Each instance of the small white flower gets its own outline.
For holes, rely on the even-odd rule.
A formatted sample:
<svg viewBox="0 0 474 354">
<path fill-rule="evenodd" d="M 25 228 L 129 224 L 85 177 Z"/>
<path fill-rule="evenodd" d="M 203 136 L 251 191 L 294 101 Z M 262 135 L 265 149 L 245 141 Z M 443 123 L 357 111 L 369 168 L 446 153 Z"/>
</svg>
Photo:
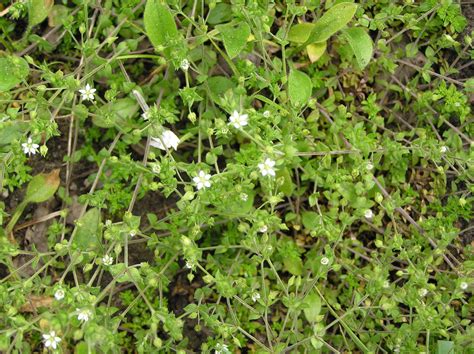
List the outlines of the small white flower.
<svg viewBox="0 0 474 354">
<path fill-rule="evenodd" d="M 243 201 L 247 201 L 248 199 L 248 194 L 245 193 L 241 193 L 240 195 L 240 199 Z"/>
<path fill-rule="evenodd" d="M 383 284 L 383 288 L 387 289 L 388 288 L 390 287 L 390 282 L 387 280 L 385 280 Z"/>
<path fill-rule="evenodd" d="M 189 269 L 193 269 L 194 267 L 194 266 L 193 262 L 190 261 L 186 261 L 185 267 Z"/>
<path fill-rule="evenodd" d="M 77 313 L 78 311 L 78 315 L 77 317 L 79 321 L 82 321 L 87 322 L 90 318 L 92 315 L 91 311 L 88 309 L 76 309 Z"/>
<path fill-rule="evenodd" d="M 264 233 L 268 231 L 268 229 L 267 225 L 264 225 L 260 227 L 259 230 L 260 233 Z"/>
<path fill-rule="evenodd" d="M 269 175 L 271 176 L 275 176 L 275 169 L 273 168 L 275 165 L 275 161 L 268 158 L 262 163 L 258 164 L 258 166 L 262 175 L 265 176 Z"/>
<path fill-rule="evenodd" d="M 321 258 L 321 261 L 320 261 L 322 265 L 328 265 L 329 263 L 329 259 L 326 257 Z"/>
<path fill-rule="evenodd" d="M 454 105 L 456 107 L 460 107 L 461 105 L 461 103 L 459 102 L 455 102 Z"/>
<path fill-rule="evenodd" d="M 210 174 L 206 174 L 203 170 L 199 171 L 198 176 L 194 177 L 193 180 L 196 185 L 197 189 L 199 190 L 206 187 L 207 188 L 211 186 L 210 180 L 211 176 Z"/>
<path fill-rule="evenodd" d="M 460 287 L 462 290 L 466 290 L 468 287 L 468 283 L 466 282 L 462 282 L 460 283 Z"/>
<path fill-rule="evenodd" d="M 229 350 L 227 345 L 218 343 L 215 347 L 215 354 L 230 354 L 231 352 Z"/>
<path fill-rule="evenodd" d="M 368 219 L 372 219 L 374 215 L 371 209 L 367 209 L 364 214 L 365 218 Z"/>
<path fill-rule="evenodd" d="M 114 260 L 110 255 L 105 255 L 102 259 L 102 261 L 103 265 L 108 266 L 112 265 Z"/>
<path fill-rule="evenodd" d="M 82 89 L 79 90 L 79 91 L 81 95 L 81 99 L 85 101 L 87 100 L 94 101 L 96 89 L 92 87 L 88 84 L 86 84 L 86 86 Z"/>
<path fill-rule="evenodd" d="M 266 118 L 269 118 L 270 116 L 270 111 L 267 110 L 263 112 L 263 116 Z"/>
<path fill-rule="evenodd" d="M 55 331 L 52 331 L 48 334 L 43 334 L 44 345 L 47 349 L 48 348 L 56 349 L 59 342 L 61 342 L 61 338 L 57 337 Z"/>
<path fill-rule="evenodd" d="M 143 113 L 142 113 L 141 117 L 145 120 L 149 120 L 150 118 L 150 113 L 148 110 L 146 111 Z"/>
<path fill-rule="evenodd" d="M 447 146 L 441 146 L 440 148 L 440 152 L 443 154 L 447 152 L 449 150 Z"/>
<path fill-rule="evenodd" d="M 419 289 L 418 293 L 420 297 L 424 297 L 428 294 L 428 290 L 426 288 L 423 288 Z"/>
<path fill-rule="evenodd" d="M 33 142 L 30 136 L 27 140 L 27 142 L 22 144 L 22 146 L 24 153 L 29 155 L 29 156 L 33 154 L 33 155 L 37 153 L 39 145 L 34 143 Z"/>
<path fill-rule="evenodd" d="M 134 237 L 137 233 L 138 232 L 134 229 L 131 229 L 129 233 L 131 237 Z"/>
<path fill-rule="evenodd" d="M 375 166 L 371 163 L 369 161 L 366 165 L 366 169 L 369 171 L 371 171 L 374 167 Z"/>
<path fill-rule="evenodd" d="M 259 298 L 260 300 L 260 294 L 257 292 L 253 292 L 251 296 L 251 297 L 253 301 L 254 302 L 256 302 Z"/>
<path fill-rule="evenodd" d="M 170 130 L 166 129 L 159 138 L 152 137 L 150 145 L 160 149 L 163 150 L 167 150 L 171 148 L 171 147 L 175 150 L 177 150 L 178 145 L 180 141 L 180 139 Z"/>
<path fill-rule="evenodd" d="M 248 124 L 248 115 L 246 114 L 239 114 L 235 109 L 234 111 L 230 117 L 229 118 L 229 124 L 233 125 L 235 128 L 239 129 Z"/>
<path fill-rule="evenodd" d="M 59 301 L 63 299 L 65 295 L 65 291 L 62 289 L 60 288 L 56 290 L 54 294 L 55 299 Z"/>
<path fill-rule="evenodd" d="M 181 62 L 180 66 L 183 71 L 187 71 L 189 69 L 190 65 L 189 61 L 187 59 L 183 59 Z"/>
</svg>

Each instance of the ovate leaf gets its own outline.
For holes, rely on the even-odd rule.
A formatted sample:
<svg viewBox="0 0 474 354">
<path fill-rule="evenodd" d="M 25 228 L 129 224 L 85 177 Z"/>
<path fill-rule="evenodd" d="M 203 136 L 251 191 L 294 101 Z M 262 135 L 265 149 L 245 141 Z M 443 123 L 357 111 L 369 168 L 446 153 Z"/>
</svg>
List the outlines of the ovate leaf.
<svg viewBox="0 0 474 354">
<path fill-rule="evenodd" d="M 173 15 L 167 5 L 163 4 L 160 0 L 148 0 L 145 7 L 144 16 L 144 21 L 145 31 L 148 37 L 155 48 L 162 46 L 166 47 L 169 42 L 180 37 L 180 35 L 176 26 Z"/>
<path fill-rule="evenodd" d="M 225 49 L 227 53 L 231 59 L 236 57 L 242 51 L 246 44 L 247 40 L 250 35 L 250 28 L 248 24 L 244 22 L 242 22 L 236 25 L 228 24 L 215 26 L 221 34 Z"/>
<path fill-rule="evenodd" d="M 304 299 L 305 308 L 303 309 L 306 319 L 310 322 L 315 322 L 319 319 L 319 315 L 321 310 L 321 299 L 318 294 L 314 292 L 310 292 Z"/>
<path fill-rule="evenodd" d="M 55 1 L 51 0 L 28 0 L 28 12 L 29 26 L 31 27 L 41 23 L 47 18 L 49 13 Z"/>
<path fill-rule="evenodd" d="M 327 42 L 322 42 L 318 43 L 315 43 L 307 45 L 306 47 L 308 55 L 309 58 L 312 63 L 316 62 L 322 56 L 326 50 L 327 44 Z"/>
<path fill-rule="evenodd" d="M 0 92 L 7 91 L 14 87 L 27 77 L 29 72 L 29 67 L 27 62 L 23 59 L 19 57 L 13 56 L 7 56 L 9 57 L 0 58 Z"/>
<path fill-rule="evenodd" d="M 365 68 L 370 61 L 372 57 L 373 53 L 373 43 L 371 38 L 368 34 L 363 28 L 359 27 L 355 27 L 344 30 L 343 35 L 346 39 L 351 47 L 356 59 L 358 65 L 361 69 Z"/>
<path fill-rule="evenodd" d="M 347 24 L 353 17 L 355 13 L 358 6 L 357 4 L 344 2 L 336 5 L 332 7 L 316 22 L 314 27 L 308 40 L 309 43 L 322 42 L 327 40 L 327 39 L 347 25 Z"/>
<path fill-rule="evenodd" d="M 77 248 L 83 251 L 91 250 L 95 250 L 100 246 L 101 242 L 100 243 L 101 237 L 99 227 L 101 218 L 101 214 L 99 208 L 92 208 L 85 213 L 81 218 L 77 220 L 75 233 L 73 243 Z"/>
<path fill-rule="evenodd" d="M 438 346 L 437 350 L 437 354 L 455 354 L 454 347 L 454 342 L 450 341 L 438 340 L 437 345 Z"/>
<path fill-rule="evenodd" d="M 312 83 L 310 78 L 304 73 L 300 71 L 296 70 L 292 70 L 289 76 L 288 81 L 288 91 L 290 102 L 297 106 L 303 105 L 307 103 L 311 95 L 312 91 Z"/>
<path fill-rule="evenodd" d="M 136 101 L 128 97 L 122 99 L 118 99 L 113 102 L 108 103 L 100 108 L 97 113 L 93 118 L 93 123 L 98 126 L 104 128 L 109 128 L 117 125 L 123 128 L 127 126 L 127 122 L 137 113 L 139 107 Z"/>
<path fill-rule="evenodd" d="M 59 173 L 60 169 L 56 169 L 51 172 L 47 174 L 41 174 L 37 175 L 29 182 L 26 193 L 25 198 L 25 202 L 28 203 L 34 202 L 35 203 L 40 203 L 46 201 L 54 195 L 58 188 L 60 183 Z"/>
<path fill-rule="evenodd" d="M 300 257 L 285 257 L 283 260 L 285 270 L 287 270 L 290 274 L 298 276 L 303 274 L 303 263 Z"/>
<path fill-rule="evenodd" d="M 304 211 L 302 214 L 302 221 L 304 228 L 311 231 L 319 227 L 321 223 L 321 217 L 318 213 L 311 211 Z"/>
</svg>

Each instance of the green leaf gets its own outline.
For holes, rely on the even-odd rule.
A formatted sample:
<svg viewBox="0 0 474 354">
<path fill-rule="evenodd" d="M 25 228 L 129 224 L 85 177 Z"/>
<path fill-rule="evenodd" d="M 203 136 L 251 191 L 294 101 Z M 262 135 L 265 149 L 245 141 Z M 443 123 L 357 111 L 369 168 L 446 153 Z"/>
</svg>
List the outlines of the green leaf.
<svg viewBox="0 0 474 354">
<path fill-rule="evenodd" d="M 317 322 L 319 318 L 319 316 L 321 309 L 321 299 L 318 294 L 314 293 L 316 292 L 310 292 L 304 299 L 305 308 L 303 309 L 306 319 L 310 322 Z"/>
<path fill-rule="evenodd" d="M 100 108 L 95 116 L 93 116 L 93 123 L 98 126 L 104 128 L 110 128 L 116 126 L 120 126 L 123 128 L 127 126 L 129 121 L 138 111 L 139 107 L 136 101 L 128 97 L 122 99 L 118 99 L 112 102 L 110 102 Z"/>
<path fill-rule="evenodd" d="M 211 10 L 210 11 L 207 19 L 207 23 L 211 25 L 214 25 L 230 21 L 232 18 L 232 8 L 230 4 L 222 3 L 217 3 L 215 7 Z"/>
<path fill-rule="evenodd" d="M 282 184 L 278 186 L 278 191 L 283 193 L 285 196 L 290 197 L 292 194 L 295 188 L 291 175 L 288 169 L 281 169 L 277 171 L 277 176 L 276 176 L 278 180 L 283 182 Z"/>
<path fill-rule="evenodd" d="M 19 140 L 22 136 L 27 131 L 29 124 L 25 122 L 15 121 L 7 121 L 0 124 L 0 146 L 7 145 L 16 140 Z"/>
<path fill-rule="evenodd" d="M 14 87 L 27 77 L 29 72 L 29 67 L 27 62 L 23 59 L 19 57 L 13 56 L 7 56 L 9 57 L 0 58 L 0 92 L 7 91 Z"/>
<path fill-rule="evenodd" d="M 288 81 L 288 91 L 290 102 L 297 106 L 305 105 L 308 102 L 312 92 L 312 83 L 310 78 L 304 73 L 300 71 L 296 70 L 292 70 L 289 76 Z"/>
<path fill-rule="evenodd" d="M 137 282 L 141 280 L 141 276 L 139 270 L 136 268 L 129 268 L 127 269 L 124 263 L 118 263 L 120 264 L 116 264 L 109 267 L 110 272 L 115 279 L 117 283 L 128 282 Z"/>
<path fill-rule="evenodd" d="M 344 2 L 336 5 L 332 7 L 316 22 L 307 42 L 309 43 L 322 42 L 327 40 L 327 39 L 347 25 L 347 24 L 353 17 L 355 13 L 358 6 L 357 4 Z"/>
<path fill-rule="evenodd" d="M 294 42 L 300 44 L 306 43 L 308 41 L 309 37 L 315 26 L 315 24 L 311 23 L 298 23 L 300 24 L 293 25 L 288 33 L 287 39 L 292 42 Z"/>
<path fill-rule="evenodd" d="M 312 230 L 316 229 L 321 226 L 320 225 L 321 221 L 321 217 L 318 213 L 310 211 L 304 211 L 302 214 L 302 222 L 304 227 L 308 230 Z"/>
<path fill-rule="evenodd" d="M 453 354 L 455 353 L 454 348 L 454 342 L 450 341 L 438 340 L 437 345 L 437 354 Z"/>
<path fill-rule="evenodd" d="M 306 47 L 308 55 L 309 58 L 312 63 L 316 62 L 322 56 L 326 50 L 327 46 L 327 42 L 321 42 L 319 43 L 315 43 L 307 45 Z"/>
<path fill-rule="evenodd" d="M 368 34 L 363 28 L 359 27 L 354 27 L 343 31 L 343 35 L 348 42 L 356 58 L 357 63 L 360 69 L 365 68 L 370 61 L 372 57 L 373 53 L 373 43 L 371 38 Z"/>
<path fill-rule="evenodd" d="M 286 257 L 283 259 L 284 267 L 290 274 L 298 276 L 303 274 L 303 263 L 300 257 Z"/>
<path fill-rule="evenodd" d="M 101 242 L 101 237 L 99 228 L 100 224 L 101 216 L 100 210 L 97 208 L 92 208 L 85 213 L 81 218 L 77 220 L 76 224 L 76 228 L 74 238 L 72 243 L 78 248 L 83 251 L 90 250 L 95 250 L 100 246 Z"/>
<path fill-rule="evenodd" d="M 242 51 L 246 44 L 251 32 L 248 23 L 242 22 L 236 25 L 229 24 L 216 26 L 216 30 L 217 28 L 221 34 L 225 49 L 226 49 L 227 53 L 231 59 L 235 58 Z"/>
<path fill-rule="evenodd" d="M 59 174 L 60 170 L 56 169 L 48 174 L 41 174 L 37 175 L 29 182 L 26 193 L 24 202 L 29 203 L 40 203 L 45 201 L 52 197 L 58 189 L 60 182 Z"/>
<path fill-rule="evenodd" d="M 43 22 L 47 18 L 49 13 L 52 8 L 54 1 L 50 0 L 29 0 L 28 5 L 28 16 L 29 26 L 32 27 Z"/>
<path fill-rule="evenodd" d="M 166 47 L 170 42 L 180 37 L 180 35 L 176 26 L 173 15 L 167 5 L 163 4 L 160 0 L 148 0 L 145 7 L 144 16 L 144 25 L 146 34 L 155 48 L 162 46 Z"/>
</svg>

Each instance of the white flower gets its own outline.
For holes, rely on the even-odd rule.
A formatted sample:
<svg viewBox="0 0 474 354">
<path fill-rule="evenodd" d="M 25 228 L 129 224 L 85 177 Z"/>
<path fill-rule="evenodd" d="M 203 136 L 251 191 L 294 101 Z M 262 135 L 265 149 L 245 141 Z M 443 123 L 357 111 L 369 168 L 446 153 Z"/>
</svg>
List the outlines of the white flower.
<svg viewBox="0 0 474 354">
<path fill-rule="evenodd" d="M 59 342 L 61 342 L 61 338 L 57 337 L 55 331 L 52 331 L 48 334 L 44 334 L 42 335 L 43 337 L 45 347 L 48 348 L 56 349 Z"/>
<path fill-rule="evenodd" d="M 275 161 L 268 158 L 262 163 L 258 164 L 258 166 L 262 175 L 265 176 L 269 175 L 271 176 L 275 176 L 275 171 L 273 167 L 275 166 Z"/>
<path fill-rule="evenodd" d="M 112 265 L 114 260 L 110 255 L 105 255 L 102 259 L 102 261 L 103 265 L 108 266 Z"/>
<path fill-rule="evenodd" d="M 153 146 L 162 150 L 166 150 L 171 148 L 171 147 L 175 150 L 177 150 L 178 145 L 180 141 L 180 139 L 170 130 L 166 129 L 159 138 L 152 137 L 151 140 L 151 146 Z"/>
<path fill-rule="evenodd" d="M 263 112 L 263 116 L 266 118 L 269 118 L 270 116 L 270 111 L 267 110 Z"/>
<path fill-rule="evenodd" d="M 420 288 L 422 289 L 419 289 L 418 293 L 420 297 L 424 297 L 428 294 L 428 290 L 424 288 Z"/>
<path fill-rule="evenodd" d="M 94 101 L 96 89 L 92 87 L 88 84 L 86 84 L 86 86 L 82 89 L 79 90 L 81 97 L 82 100 L 87 100 Z"/>
<path fill-rule="evenodd" d="M 264 225 L 260 227 L 259 230 L 260 233 L 264 233 L 268 231 L 268 229 L 267 225 Z"/>
<path fill-rule="evenodd" d="M 445 153 L 449 150 L 447 146 L 441 146 L 440 148 L 440 152 L 444 154 Z"/>
<path fill-rule="evenodd" d="M 193 180 L 196 185 L 197 189 L 199 190 L 205 187 L 207 187 L 206 188 L 211 186 L 210 180 L 211 176 L 210 174 L 206 174 L 203 170 L 199 171 L 198 176 L 194 177 Z"/>
<path fill-rule="evenodd" d="M 185 267 L 189 269 L 193 269 L 194 267 L 194 266 L 193 262 L 190 261 L 186 261 Z"/>
<path fill-rule="evenodd" d="M 466 290 L 468 287 L 468 283 L 466 282 L 462 282 L 460 283 L 460 287 L 462 290 Z"/>
<path fill-rule="evenodd" d="M 150 114 L 148 110 L 146 111 L 143 113 L 142 113 L 141 117 L 145 120 L 149 120 L 150 116 Z"/>
<path fill-rule="evenodd" d="M 243 201 L 247 201 L 248 199 L 248 194 L 245 193 L 241 193 L 240 195 L 240 199 Z"/>
<path fill-rule="evenodd" d="M 37 153 L 39 145 L 34 143 L 33 142 L 30 136 L 27 140 L 27 142 L 22 144 L 22 146 L 24 153 L 29 155 L 33 154 L 33 155 Z"/>
<path fill-rule="evenodd" d="M 63 299 L 65 295 L 65 293 L 63 289 L 59 288 L 59 290 L 58 288 L 54 294 L 55 299 L 59 301 Z"/>
<path fill-rule="evenodd" d="M 182 70 L 187 71 L 189 69 L 190 65 L 189 61 L 187 59 L 183 59 L 181 62 L 180 66 Z"/>
<path fill-rule="evenodd" d="M 231 352 L 229 350 L 227 345 L 218 343 L 215 347 L 215 354 L 230 354 Z"/>
<path fill-rule="evenodd" d="M 364 214 L 365 218 L 370 219 L 372 219 L 374 215 L 371 209 L 367 209 L 369 210 L 366 210 Z"/>
<path fill-rule="evenodd" d="M 131 237 L 134 237 L 137 233 L 137 231 L 133 229 L 129 231 L 129 233 Z"/>
<path fill-rule="evenodd" d="M 82 321 L 87 322 L 90 318 L 92 315 L 91 311 L 88 309 L 76 309 L 77 313 L 78 311 L 78 315 L 77 317 L 79 321 Z"/>
<path fill-rule="evenodd" d="M 387 280 L 385 280 L 383 284 L 383 288 L 387 289 L 388 288 L 390 287 L 390 282 Z"/>
<path fill-rule="evenodd" d="M 329 263 L 329 259 L 326 257 L 321 258 L 321 261 L 320 261 L 322 265 L 328 265 Z"/>
<path fill-rule="evenodd" d="M 366 169 L 369 171 L 371 171 L 374 167 L 375 166 L 371 163 L 369 161 L 366 165 Z"/>
<path fill-rule="evenodd" d="M 260 294 L 257 292 L 253 292 L 251 296 L 251 297 L 253 301 L 254 302 L 256 302 L 259 298 L 260 300 Z"/>
<path fill-rule="evenodd" d="M 239 129 L 248 124 L 248 115 L 246 114 L 240 114 L 236 111 L 234 109 L 234 111 L 230 117 L 229 118 L 229 124 L 233 125 L 235 128 Z"/>
</svg>

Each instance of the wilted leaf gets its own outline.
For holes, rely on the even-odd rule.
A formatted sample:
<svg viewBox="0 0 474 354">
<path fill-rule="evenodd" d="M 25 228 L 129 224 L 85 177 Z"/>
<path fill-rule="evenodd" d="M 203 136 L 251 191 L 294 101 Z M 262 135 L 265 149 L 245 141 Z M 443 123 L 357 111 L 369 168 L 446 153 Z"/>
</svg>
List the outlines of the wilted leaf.
<svg viewBox="0 0 474 354">
<path fill-rule="evenodd" d="M 100 246 L 101 236 L 99 228 L 101 218 L 101 214 L 99 208 L 92 208 L 85 213 L 77 222 L 73 242 L 74 245 L 83 251 L 96 249 Z"/>
<path fill-rule="evenodd" d="M 321 42 L 319 43 L 315 43 L 307 45 L 306 49 L 307 49 L 308 56 L 311 62 L 313 63 L 317 61 L 323 55 L 326 50 L 327 44 L 327 42 Z"/>
<path fill-rule="evenodd" d="M 34 202 L 35 203 L 40 203 L 45 201 L 52 197 L 58 189 L 60 182 L 59 174 L 60 170 L 56 169 L 48 174 L 41 174 L 37 175 L 29 182 L 26 193 L 25 198 L 25 202 L 28 203 Z"/>
<path fill-rule="evenodd" d="M 242 50 L 245 46 L 250 35 L 250 28 L 248 24 L 244 22 L 242 22 L 236 25 L 229 24 L 216 26 L 221 34 L 224 46 L 228 54 L 231 59 L 236 57 Z"/>
<path fill-rule="evenodd" d="M 47 307 L 47 308 L 51 307 L 53 303 L 53 299 L 52 297 L 44 296 L 39 296 L 31 295 L 27 298 L 27 302 L 21 306 L 20 311 L 21 312 L 34 312 L 38 310 L 36 309 Z"/>
<path fill-rule="evenodd" d="M 356 27 L 344 30 L 343 35 L 347 40 L 354 54 L 359 67 L 362 69 L 369 63 L 373 53 L 373 43 L 371 38 L 363 28 Z"/>
<path fill-rule="evenodd" d="M 19 57 L 13 56 L 7 56 L 9 57 L 0 58 L 0 92 L 9 90 L 14 87 L 27 77 L 29 72 L 29 67 L 27 62 L 23 59 Z"/>
<path fill-rule="evenodd" d="M 308 103 L 310 97 L 312 92 L 312 83 L 310 78 L 304 73 L 293 69 L 289 75 L 288 82 L 288 91 L 290 102 L 297 106 L 300 106 Z"/>
</svg>

